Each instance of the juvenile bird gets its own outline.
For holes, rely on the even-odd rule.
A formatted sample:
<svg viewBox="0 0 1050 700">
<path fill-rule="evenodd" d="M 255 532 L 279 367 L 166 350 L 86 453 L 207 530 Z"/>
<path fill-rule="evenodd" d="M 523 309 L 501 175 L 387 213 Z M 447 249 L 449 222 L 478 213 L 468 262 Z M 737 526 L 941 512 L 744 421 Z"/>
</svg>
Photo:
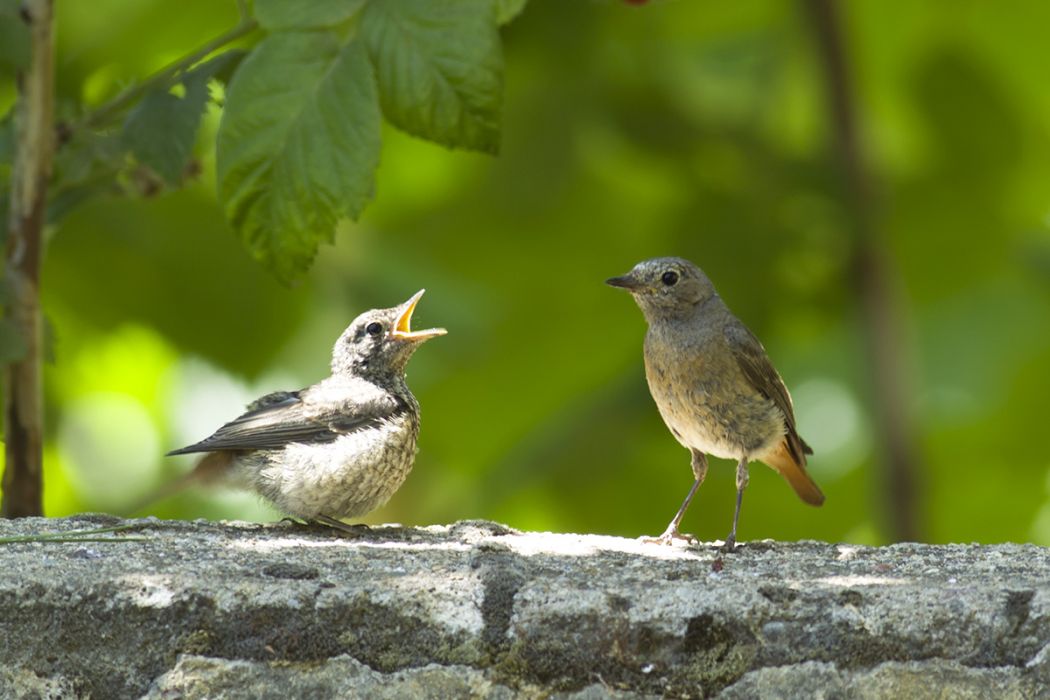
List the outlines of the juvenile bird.
<svg viewBox="0 0 1050 700">
<path fill-rule="evenodd" d="M 815 506 L 823 504 L 824 496 L 806 472 L 806 454 L 813 453 L 797 432 L 790 395 L 758 339 L 729 310 L 704 272 L 684 258 L 666 257 L 640 262 L 628 274 L 607 280 L 607 284 L 629 291 L 649 323 L 643 350 L 648 384 L 663 420 L 676 439 L 691 452 L 694 484 L 663 534 L 653 540 L 667 545 L 677 539 L 691 539 L 679 532 L 680 521 L 707 473 L 707 455 L 737 460 L 736 479 L 737 495 L 732 527 L 723 547 L 728 551 L 734 550 L 743 492 L 748 482 L 748 465 L 751 460 L 761 460 L 785 477 L 802 501 Z"/>
<path fill-rule="evenodd" d="M 207 453 L 192 472 L 165 490 L 164 495 L 193 481 L 219 481 L 258 493 L 288 515 L 346 530 L 340 519 L 359 517 L 385 504 L 406 478 L 414 462 L 419 425 L 419 404 L 406 384 L 404 367 L 423 341 L 447 333 L 441 328 L 411 331 L 411 316 L 424 291 L 420 291 L 394 308 L 367 311 L 356 318 L 337 340 L 332 353 L 331 376 L 305 389 L 268 394 L 250 405 L 246 413 L 219 428 L 213 435 L 195 444 L 173 451 L 168 454 Z"/>
</svg>

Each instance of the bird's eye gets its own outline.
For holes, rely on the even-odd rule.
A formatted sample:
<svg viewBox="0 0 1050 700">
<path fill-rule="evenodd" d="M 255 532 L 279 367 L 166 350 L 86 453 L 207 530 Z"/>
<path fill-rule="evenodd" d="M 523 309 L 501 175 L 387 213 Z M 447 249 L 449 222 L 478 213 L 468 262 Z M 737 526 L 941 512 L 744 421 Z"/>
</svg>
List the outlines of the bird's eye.
<svg viewBox="0 0 1050 700">
<path fill-rule="evenodd" d="M 371 322 L 366 327 L 366 332 L 370 335 L 374 336 L 380 334 L 382 331 L 382 325 L 378 322 Z"/>
<path fill-rule="evenodd" d="M 675 271 L 669 270 L 664 272 L 661 278 L 662 282 L 667 286 L 672 286 L 676 284 L 679 279 L 679 274 Z"/>
</svg>

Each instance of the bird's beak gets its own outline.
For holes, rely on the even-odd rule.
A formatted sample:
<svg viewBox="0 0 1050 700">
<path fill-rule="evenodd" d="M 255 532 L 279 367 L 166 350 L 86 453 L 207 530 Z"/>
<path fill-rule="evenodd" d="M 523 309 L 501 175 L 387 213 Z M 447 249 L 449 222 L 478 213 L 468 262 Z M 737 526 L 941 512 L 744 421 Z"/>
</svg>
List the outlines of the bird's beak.
<svg viewBox="0 0 1050 700">
<path fill-rule="evenodd" d="M 414 342 L 420 342 L 446 334 L 446 330 L 442 328 L 434 328 L 416 331 L 411 331 L 411 318 L 414 310 L 425 290 L 422 289 L 401 305 L 398 317 L 390 336 L 396 339 Z"/>
<path fill-rule="evenodd" d="M 606 280 L 606 284 L 614 287 L 621 288 L 631 291 L 639 289 L 643 284 L 637 279 L 629 274 L 611 278 Z"/>
</svg>

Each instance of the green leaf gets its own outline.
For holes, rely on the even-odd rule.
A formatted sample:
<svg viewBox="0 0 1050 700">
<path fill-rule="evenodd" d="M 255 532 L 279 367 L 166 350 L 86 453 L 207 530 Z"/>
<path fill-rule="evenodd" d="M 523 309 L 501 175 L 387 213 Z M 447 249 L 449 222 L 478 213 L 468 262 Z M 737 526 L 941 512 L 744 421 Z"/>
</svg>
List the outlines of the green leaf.
<svg viewBox="0 0 1050 700">
<path fill-rule="evenodd" d="M 0 364 L 6 364 L 20 360 L 25 357 L 28 347 L 26 341 L 15 324 L 8 319 L 4 318 L 0 318 Z"/>
<path fill-rule="evenodd" d="M 360 9 L 365 0 L 310 0 L 306 2 L 297 2 L 286 0 L 255 0 L 255 16 L 261 26 L 269 30 L 317 28 L 324 28 L 336 25 L 348 19 Z"/>
<path fill-rule="evenodd" d="M 496 10 L 491 0 L 383 0 L 368 4 L 362 17 L 360 30 L 375 64 L 383 113 L 390 122 L 409 133 L 444 145 L 494 153 L 498 150 L 502 84 L 502 56 L 496 21 Z"/>
<path fill-rule="evenodd" d="M 184 169 L 191 156 L 197 133 L 209 96 L 208 81 L 234 59 L 239 57 L 240 52 L 226 52 L 190 70 L 182 77 L 181 82 L 185 89 L 181 97 L 160 89 L 149 92 L 129 114 L 123 129 L 123 141 L 139 161 L 156 172 L 171 186 L 181 182 Z"/>
<path fill-rule="evenodd" d="M 506 24 L 513 20 L 524 8 L 526 4 L 526 0 L 494 0 L 496 9 L 497 22 L 500 26 Z"/>
<path fill-rule="evenodd" d="M 123 136 L 125 142 L 140 162 L 154 170 L 169 184 L 174 185 L 181 181 L 183 170 L 191 154 L 198 126 L 207 98 L 206 90 L 187 91 L 183 98 L 164 91 L 149 92 L 130 113 L 124 127 Z"/>
<path fill-rule="evenodd" d="M 356 40 L 342 41 L 332 32 L 279 32 L 264 39 L 239 67 L 227 91 L 226 104 L 217 139 L 217 165 L 220 197 L 227 217 L 248 249 L 283 280 L 289 281 L 305 272 L 322 241 L 331 241 L 337 220 L 346 215 L 356 218 L 372 196 L 374 172 L 378 164 L 380 145 L 380 115 L 374 74 L 364 47 Z"/>
<path fill-rule="evenodd" d="M 194 69 L 194 71 L 206 71 L 210 77 L 224 84 L 229 83 L 235 70 L 248 53 L 248 52 L 242 49 L 231 49 L 215 57 L 206 63 L 201 65 Z"/>
</svg>

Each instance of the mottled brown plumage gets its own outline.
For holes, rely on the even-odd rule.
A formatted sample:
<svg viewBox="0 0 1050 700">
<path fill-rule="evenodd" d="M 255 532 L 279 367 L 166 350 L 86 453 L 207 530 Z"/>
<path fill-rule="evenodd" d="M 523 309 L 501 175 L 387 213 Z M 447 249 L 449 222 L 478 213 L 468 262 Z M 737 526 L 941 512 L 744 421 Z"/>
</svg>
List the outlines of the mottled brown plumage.
<svg viewBox="0 0 1050 700">
<path fill-rule="evenodd" d="M 677 440 L 691 451 L 695 481 L 679 511 L 657 542 L 669 543 L 682 537 L 678 528 L 687 507 L 707 472 L 706 454 L 737 460 L 737 500 L 732 529 L 726 541 L 726 549 L 733 550 L 743 492 L 748 482 L 748 461 L 761 460 L 785 477 L 803 501 L 819 506 L 825 497 L 805 471 L 806 455 L 812 452 L 798 434 L 790 394 L 757 338 L 729 311 L 705 274 L 689 261 L 679 258 L 658 258 L 639 263 L 626 275 L 608 280 L 608 284 L 629 290 L 649 323 L 644 348 L 646 375 L 651 392 L 663 419 Z"/>
</svg>

